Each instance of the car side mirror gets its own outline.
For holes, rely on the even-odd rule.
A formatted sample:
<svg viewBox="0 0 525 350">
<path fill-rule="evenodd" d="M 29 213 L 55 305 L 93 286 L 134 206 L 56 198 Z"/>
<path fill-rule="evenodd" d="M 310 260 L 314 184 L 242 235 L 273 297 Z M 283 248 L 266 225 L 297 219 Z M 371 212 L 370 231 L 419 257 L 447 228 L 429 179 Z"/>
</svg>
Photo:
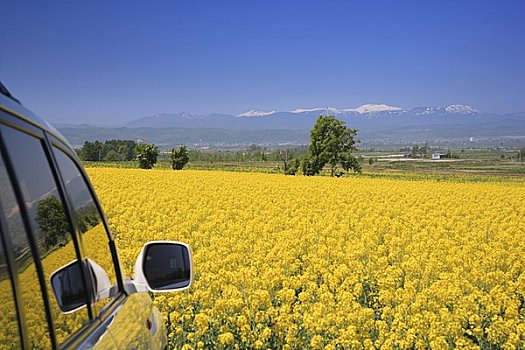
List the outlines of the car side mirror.
<svg viewBox="0 0 525 350">
<path fill-rule="evenodd" d="M 77 310 L 85 306 L 89 298 L 89 294 L 85 288 L 80 262 L 76 260 L 64 266 L 53 273 L 50 278 L 52 288 L 59 307 L 62 313 L 69 313 Z M 100 300 L 110 297 L 112 286 L 108 276 L 103 268 L 90 259 L 86 259 L 85 262 L 88 268 L 90 275 L 88 278 L 88 288 L 92 287 L 95 300 Z"/>
<path fill-rule="evenodd" d="M 87 297 L 87 291 L 85 288 L 85 284 L 82 277 L 81 266 L 78 260 L 76 260 L 54 272 L 50 278 L 51 284 L 56 300 L 61 312 L 66 313 L 72 312 L 86 306 L 88 298 Z"/>
<path fill-rule="evenodd" d="M 149 292 L 165 292 L 185 290 L 191 286 L 193 274 L 191 252 L 189 246 L 183 243 L 167 241 L 153 241 L 145 244 L 136 261 L 134 269 L 135 275 L 135 283 L 145 284 Z"/>
</svg>

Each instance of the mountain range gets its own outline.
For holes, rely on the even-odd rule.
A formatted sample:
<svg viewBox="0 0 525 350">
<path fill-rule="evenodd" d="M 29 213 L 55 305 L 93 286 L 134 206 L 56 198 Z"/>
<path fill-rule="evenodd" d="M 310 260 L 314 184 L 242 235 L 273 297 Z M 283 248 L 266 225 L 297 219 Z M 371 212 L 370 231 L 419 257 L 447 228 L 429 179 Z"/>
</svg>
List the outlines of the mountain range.
<svg viewBox="0 0 525 350">
<path fill-rule="evenodd" d="M 201 115 L 187 112 L 177 113 L 162 113 L 128 122 L 125 127 L 173 127 L 196 128 L 218 128 L 232 130 L 272 129 L 305 130 L 310 130 L 319 115 L 332 115 L 346 122 L 349 127 L 360 129 L 369 129 L 374 130 L 385 127 L 398 127 L 433 124 L 444 125 L 468 124 L 473 126 L 510 119 L 516 117 L 523 122 L 523 114 L 510 114 L 505 116 L 481 113 L 469 105 L 454 105 L 423 107 L 404 109 L 383 104 L 366 104 L 356 108 L 340 109 L 330 107 L 322 108 L 300 108 L 290 111 L 272 111 L 268 112 L 253 110 L 237 115 L 220 114 L 214 113 L 207 115 Z"/>
<path fill-rule="evenodd" d="M 346 122 L 348 127 L 358 129 L 359 138 L 366 144 L 397 144 L 430 141 L 449 143 L 461 143 L 474 138 L 491 140 L 492 144 L 500 144 L 502 139 L 520 143 L 525 142 L 525 113 L 511 113 L 505 114 L 483 113 L 470 106 L 457 104 L 448 105 L 419 107 L 408 109 L 381 104 L 367 104 L 354 108 L 337 109 L 332 107 L 320 108 L 299 108 L 289 111 L 262 111 L 252 110 L 236 115 L 214 113 L 205 115 L 186 112 L 176 113 L 162 113 L 134 120 L 118 128 L 89 127 L 89 126 L 76 127 L 68 126 L 58 127 L 74 143 L 82 143 L 84 139 L 93 140 L 95 136 L 100 136 L 99 140 L 114 138 L 129 138 L 161 143 L 167 146 L 171 144 L 184 143 L 191 145 L 237 145 L 256 143 L 268 145 L 277 144 L 303 144 L 308 142 L 308 132 L 314 124 L 319 115 L 333 115 L 337 118 Z"/>
</svg>

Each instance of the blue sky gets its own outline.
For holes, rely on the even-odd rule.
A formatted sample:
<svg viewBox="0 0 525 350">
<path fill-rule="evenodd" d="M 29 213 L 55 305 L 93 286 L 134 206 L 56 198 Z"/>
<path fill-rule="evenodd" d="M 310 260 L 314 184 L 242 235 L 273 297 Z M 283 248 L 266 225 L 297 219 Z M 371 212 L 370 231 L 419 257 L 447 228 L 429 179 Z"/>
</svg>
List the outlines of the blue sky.
<svg viewBox="0 0 525 350">
<path fill-rule="evenodd" d="M 0 25 L 0 80 L 29 108 L 55 122 L 118 124 L 130 120 L 163 112 L 229 113 L 238 114 L 251 109 L 266 110 L 288 110 L 300 107 L 324 107 L 351 108 L 367 103 L 385 103 L 406 108 L 417 106 L 462 103 L 487 112 L 525 112 L 525 1 L 259 1 L 233 1 L 11 1 L 3 3 Z"/>
</svg>

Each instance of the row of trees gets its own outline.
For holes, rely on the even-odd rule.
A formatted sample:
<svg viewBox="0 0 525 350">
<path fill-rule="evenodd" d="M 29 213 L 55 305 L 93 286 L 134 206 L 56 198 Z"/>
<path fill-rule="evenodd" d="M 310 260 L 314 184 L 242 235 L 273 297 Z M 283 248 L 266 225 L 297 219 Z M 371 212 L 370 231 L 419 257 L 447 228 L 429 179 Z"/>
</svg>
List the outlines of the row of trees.
<svg viewBox="0 0 525 350">
<path fill-rule="evenodd" d="M 103 143 L 97 140 L 93 142 L 86 141 L 78 152 L 82 160 L 91 161 L 127 161 L 135 159 L 135 150 L 137 146 L 136 142 L 132 140 L 108 140 Z"/>
<path fill-rule="evenodd" d="M 159 154 L 159 150 L 157 146 L 153 144 L 147 144 L 145 143 L 137 145 L 136 150 L 136 158 L 139 163 L 139 167 L 145 169 L 151 169 L 157 162 Z M 171 165 L 174 170 L 182 170 L 189 160 L 189 155 L 186 146 L 183 145 L 177 148 L 172 148 L 170 156 Z"/>
<path fill-rule="evenodd" d="M 426 158 L 429 153 L 430 150 L 427 144 L 425 144 L 421 146 L 417 145 L 413 146 L 410 153 L 410 157 L 413 158 Z"/>
<path fill-rule="evenodd" d="M 361 172 L 361 167 L 356 157 L 351 154 L 357 150 L 356 145 L 360 141 L 356 139 L 357 130 L 348 128 L 344 122 L 337 119 L 333 116 L 319 116 L 310 134 L 310 144 L 308 148 L 298 148 L 278 149 L 268 153 L 254 145 L 248 150 L 250 154 L 255 155 L 263 161 L 269 158 L 283 162 L 285 175 L 294 175 L 300 171 L 307 176 L 311 176 L 319 174 L 325 166 L 329 167 L 331 176 L 340 176 L 346 171 Z M 86 141 L 78 153 L 82 159 L 88 161 L 112 161 L 137 160 L 140 168 L 151 169 L 156 164 L 160 153 L 158 147 L 153 144 L 142 143 L 138 144 L 131 140 L 110 140 L 103 143 L 98 141 L 92 142 Z M 173 170 L 180 170 L 188 163 L 190 156 L 186 145 L 171 149 L 170 159 Z M 337 171 L 340 167 L 345 171 Z"/>
<path fill-rule="evenodd" d="M 189 154 L 191 161 L 220 162 L 266 162 L 264 161 L 278 162 L 282 161 L 283 154 L 286 154 L 290 159 L 302 156 L 307 154 L 308 150 L 307 146 L 286 147 L 273 149 L 252 144 L 248 149 L 240 150 L 215 150 L 211 151 L 207 150 L 190 150 Z"/>
<path fill-rule="evenodd" d="M 93 142 L 86 141 L 82 147 L 77 151 L 82 160 L 87 161 L 126 161 L 137 160 L 140 168 L 147 169 L 151 169 L 157 162 L 160 153 L 158 147 L 153 144 L 142 143 L 138 144 L 132 140 L 108 140 L 103 143 L 97 140 Z M 189 154 L 185 145 L 172 149 L 170 157 L 173 170 L 179 170 L 183 168 L 189 160 Z"/>
</svg>

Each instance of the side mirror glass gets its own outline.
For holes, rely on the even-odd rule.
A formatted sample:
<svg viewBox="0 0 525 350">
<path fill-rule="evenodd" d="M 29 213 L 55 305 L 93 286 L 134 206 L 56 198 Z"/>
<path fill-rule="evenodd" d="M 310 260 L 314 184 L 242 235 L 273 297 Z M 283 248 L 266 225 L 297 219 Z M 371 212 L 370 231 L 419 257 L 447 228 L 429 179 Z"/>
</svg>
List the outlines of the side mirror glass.
<svg viewBox="0 0 525 350">
<path fill-rule="evenodd" d="M 59 269 L 52 274 L 50 278 L 52 288 L 61 312 L 66 313 L 75 311 L 86 305 L 90 294 L 86 289 L 82 274 L 80 262 L 75 260 Z M 89 258 L 85 260 L 89 271 L 88 282 L 89 286 L 86 288 L 92 288 L 95 300 L 99 300 L 111 297 L 113 289 L 108 276 L 102 267 Z"/>
<path fill-rule="evenodd" d="M 54 272 L 50 278 L 53 291 L 61 312 L 66 313 L 72 312 L 87 305 L 87 291 L 85 288 L 85 284 L 82 277 L 81 267 L 79 261 L 76 260 Z"/>
<path fill-rule="evenodd" d="M 192 267 L 191 252 L 188 246 L 184 243 L 164 241 L 158 241 L 156 242 L 150 242 L 145 245 L 136 262 L 135 267 L 135 272 L 136 282 L 143 283 L 147 286 L 149 291 L 154 292 L 162 292 L 177 291 L 187 289 L 191 285 L 192 279 Z"/>
</svg>

